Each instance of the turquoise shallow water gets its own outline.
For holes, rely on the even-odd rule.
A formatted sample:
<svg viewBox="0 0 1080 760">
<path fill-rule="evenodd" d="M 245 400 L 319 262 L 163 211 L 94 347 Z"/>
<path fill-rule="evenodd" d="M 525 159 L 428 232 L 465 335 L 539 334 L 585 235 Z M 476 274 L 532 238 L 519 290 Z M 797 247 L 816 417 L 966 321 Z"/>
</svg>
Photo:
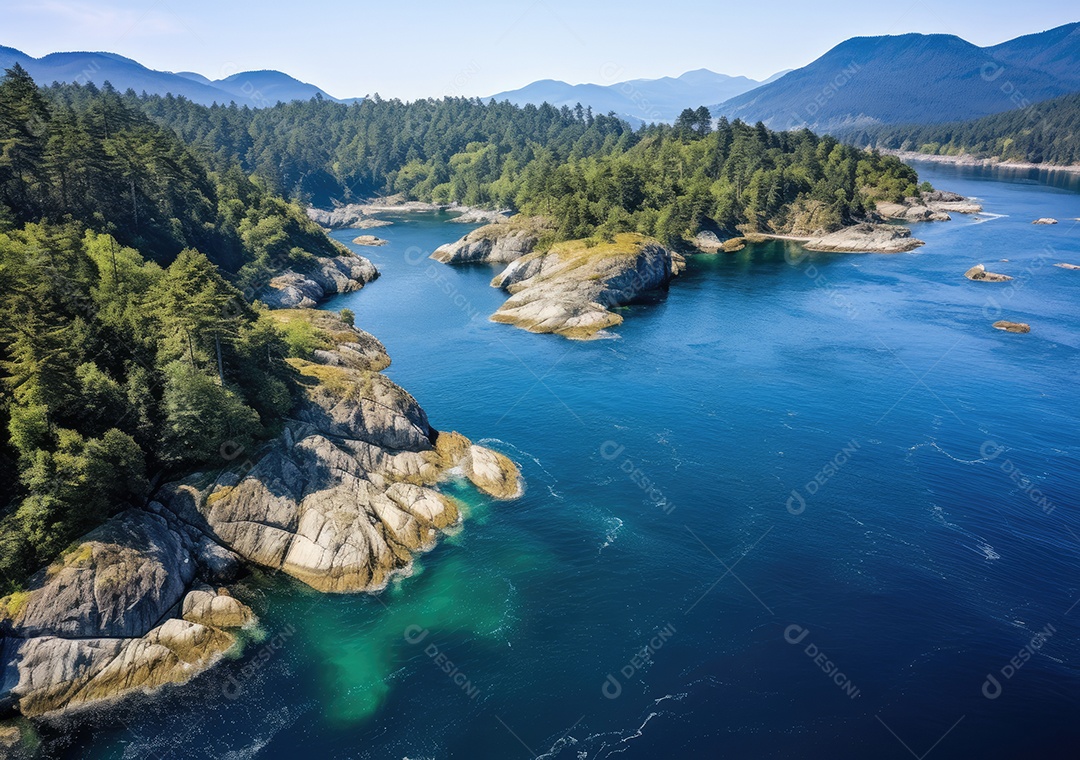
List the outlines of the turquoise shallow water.
<svg viewBox="0 0 1080 760">
<path fill-rule="evenodd" d="M 265 638 L 249 644 L 243 657 L 187 686 L 100 715 L 96 727 L 77 733 L 68 754 L 93 757 L 438 758 L 867 757 L 951 757 L 1076 757 L 1080 700 L 1080 516 L 1080 429 L 1075 399 L 1080 355 L 1080 273 L 1051 266 L 1080 260 L 1080 198 L 1074 181 L 927 166 L 920 171 L 937 186 L 981 198 L 988 214 L 914 228 L 927 245 L 912 255 L 811 255 L 777 242 L 727 256 L 697 257 L 665 297 L 628 309 L 617 338 L 584 344 L 535 335 L 486 321 L 503 299 L 489 284 L 493 267 L 453 269 L 428 261 L 427 253 L 470 229 L 434 217 L 414 217 L 378 231 L 391 244 L 364 250 L 384 275 L 370 286 L 326 306 L 355 310 L 358 324 L 382 338 L 395 361 L 388 374 L 415 395 L 439 429 L 455 429 L 513 456 L 523 467 L 529 490 L 520 501 L 493 504 L 462 484 L 452 488 L 470 507 L 465 525 L 380 596 L 326 597 L 279 578 L 251 577 L 240 590 L 261 613 Z M 962 273 L 976 262 L 1017 278 L 1005 285 L 968 282 Z M 1029 335 L 1004 334 L 989 327 L 999 317 L 1032 324 Z M 1063 220 L 1053 228 L 1030 225 L 1040 215 Z"/>
</svg>

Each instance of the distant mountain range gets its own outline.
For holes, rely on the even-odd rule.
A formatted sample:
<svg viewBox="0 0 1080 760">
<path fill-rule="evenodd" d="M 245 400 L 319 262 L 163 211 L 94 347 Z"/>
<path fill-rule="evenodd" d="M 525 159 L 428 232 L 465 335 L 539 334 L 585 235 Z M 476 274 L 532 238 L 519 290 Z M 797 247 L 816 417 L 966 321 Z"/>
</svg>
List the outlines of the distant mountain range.
<svg viewBox="0 0 1080 760">
<path fill-rule="evenodd" d="M 804 67 L 780 73 L 762 82 L 701 69 L 673 77 L 632 80 L 610 84 L 573 84 L 547 79 L 489 97 L 521 105 L 548 103 L 560 107 L 581 104 L 600 114 L 612 112 L 634 124 L 674 121 L 682 110 L 708 104 L 714 117 L 739 118 L 750 123 L 762 121 L 772 129 L 808 128 L 845 134 L 879 125 L 941 123 L 976 119 L 1080 91 L 1080 23 L 1075 23 L 982 48 L 953 35 L 908 34 L 896 36 L 858 37 L 844 41 Z M 321 89 L 278 71 L 250 71 L 213 81 L 197 73 L 153 71 L 130 59 L 110 53 L 56 53 L 36 59 L 12 48 L 0 47 L 0 69 L 19 63 L 40 83 L 90 81 L 100 85 L 109 80 L 118 90 L 180 95 L 202 104 L 233 102 L 254 107 L 317 96 L 337 101 Z"/>
<path fill-rule="evenodd" d="M 1080 90 L 1080 22 L 1029 35 L 994 46 L 981 48 L 953 35 L 913 35 L 849 38 L 806 66 L 790 72 L 776 81 L 710 106 L 714 116 L 724 115 L 753 123 L 760 120 L 774 130 L 806 126 L 819 131 L 852 130 L 879 124 L 936 123 L 973 119 L 1013 109 Z"/>
<path fill-rule="evenodd" d="M 317 95 L 329 100 L 338 100 L 316 86 L 302 82 L 282 72 L 269 70 L 241 72 L 220 80 L 213 80 L 193 72 L 166 72 L 150 69 L 133 60 L 112 53 L 98 52 L 55 53 L 39 58 L 34 58 L 14 48 L 0 46 L 0 71 L 20 63 L 40 85 L 47 85 L 57 81 L 102 84 L 107 81 L 122 92 L 130 88 L 138 93 L 171 94 L 184 97 L 204 105 L 233 102 L 251 107 L 269 107 L 280 101 L 307 100 Z"/>
<path fill-rule="evenodd" d="M 712 103 L 739 95 L 774 80 L 788 72 L 781 72 L 762 82 L 739 76 L 730 76 L 713 72 L 707 69 L 700 69 L 675 77 L 629 80 L 608 85 L 592 84 L 573 85 L 557 80 L 543 80 L 534 82 L 519 89 L 498 93 L 484 100 L 507 101 L 519 105 L 548 103 L 557 107 L 582 105 L 592 108 L 594 112 L 606 114 L 612 112 L 634 124 L 674 121 L 683 109 Z"/>
</svg>

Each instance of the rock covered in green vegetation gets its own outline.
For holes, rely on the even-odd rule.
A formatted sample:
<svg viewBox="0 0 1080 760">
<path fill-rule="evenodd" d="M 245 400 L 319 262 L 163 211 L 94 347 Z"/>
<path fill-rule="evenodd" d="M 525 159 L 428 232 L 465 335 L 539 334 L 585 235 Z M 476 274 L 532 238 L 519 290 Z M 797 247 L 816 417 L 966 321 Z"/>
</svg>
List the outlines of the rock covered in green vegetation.
<svg viewBox="0 0 1080 760">
<path fill-rule="evenodd" d="M 625 233 L 613 237 L 610 241 L 578 240 L 557 243 L 547 250 L 529 254 L 512 262 L 491 284 L 508 292 L 510 296 L 492 317 L 493 321 L 511 324 L 537 333 L 555 333 L 571 339 L 592 339 L 606 329 L 620 324 L 624 318 L 610 310 L 615 307 L 632 303 L 647 293 L 665 287 L 683 268 L 685 263 L 681 255 L 674 253 L 654 240 L 632 233 Z"/>
<path fill-rule="evenodd" d="M 804 245 L 809 251 L 840 252 L 890 253 L 907 252 L 924 245 L 923 241 L 914 238 L 908 228 L 896 225 L 864 223 L 840 229 L 835 232 L 806 241 Z"/>
<path fill-rule="evenodd" d="M 552 225 L 542 218 L 519 215 L 508 221 L 487 225 L 477 229 L 455 242 L 441 246 L 431 255 L 432 259 L 447 264 L 492 263 L 503 264 L 512 262 L 533 251 L 544 235 L 551 233 Z"/>
</svg>

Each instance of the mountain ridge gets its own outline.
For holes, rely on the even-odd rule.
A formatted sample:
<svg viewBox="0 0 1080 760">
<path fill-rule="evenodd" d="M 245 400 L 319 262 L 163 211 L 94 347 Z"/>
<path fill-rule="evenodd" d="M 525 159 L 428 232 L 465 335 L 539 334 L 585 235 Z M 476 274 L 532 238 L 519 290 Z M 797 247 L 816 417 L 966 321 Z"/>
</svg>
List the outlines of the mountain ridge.
<svg viewBox="0 0 1080 760">
<path fill-rule="evenodd" d="M 35 58 L 13 47 L 0 46 L 0 69 L 9 68 L 17 63 L 27 70 L 36 81 L 46 85 L 54 81 L 92 83 L 100 87 L 107 81 L 122 93 L 128 89 L 156 94 L 182 96 L 202 105 L 235 103 L 257 108 L 271 106 L 280 101 L 306 100 L 316 96 L 339 102 L 350 102 L 357 99 L 337 99 L 318 87 L 276 70 L 244 71 L 215 81 L 195 72 L 170 72 L 151 69 L 136 61 L 118 54 L 105 51 L 56 52 Z"/>
<path fill-rule="evenodd" d="M 980 118 L 1080 90 L 1080 22 L 1021 37 L 992 46 L 979 47 L 955 35 L 910 33 L 899 35 L 852 37 L 834 46 L 814 61 L 772 82 L 710 106 L 713 115 L 762 122 L 774 129 L 807 127 L 825 131 L 904 123 L 940 123 Z"/>
<path fill-rule="evenodd" d="M 507 100 L 516 105 L 539 105 L 545 102 L 558 107 L 565 106 L 573 107 L 580 103 L 599 113 L 615 112 L 618 116 L 636 125 L 652 122 L 673 122 L 684 108 L 695 107 L 714 100 L 715 95 L 722 92 L 730 93 L 729 97 L 758 88 L 762 83 L 744 76 L 735 76 L 717 73 L 705 68 L 699 68 L 675 77 L 669 76 L 652 79 L 641 78 L 606 84 L 587 83 L 571 84 L 561 80 L 545 79 L 535 81 L 516 89 L 501 92 L 483 99 Z M 781 72 L 768 80 L 787 72 Z"/>
</svg>

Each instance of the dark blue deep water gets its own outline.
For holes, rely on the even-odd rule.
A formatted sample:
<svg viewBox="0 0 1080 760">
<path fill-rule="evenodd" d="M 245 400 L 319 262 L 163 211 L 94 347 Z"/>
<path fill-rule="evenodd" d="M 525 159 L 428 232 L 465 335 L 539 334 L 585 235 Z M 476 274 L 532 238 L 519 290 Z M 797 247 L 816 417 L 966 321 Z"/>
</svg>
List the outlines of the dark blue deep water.
<svg viewBox="0 0 1080 760">
<path fill-rule="evenodd" d="M 428 261 L 426 254 L 470 229 L 433 217 L 413 217 L 377 231 L 391 245 L 363 250 L 383 273 L 377 283 L 326 306 L 355 310 L 358 324 L 383 339 L 395 361 L 388 374 L 417 397 L 438 429 L 462 431 L 520 462 L 529 488 L 517 502 L 492 503 L 462 484 L 451 487 L 471 512 L 465 525 L 381 596 L 320 597 L 283 578 L 251 577 L 238 590 L 260 613 L 264 635 L 238 659 L 184 687 L 107 712 L 70 747 L 72 756 L 275 758 L 860 758 L 1075 757 L 1080 755 L 1080 273 L 1052 265 L 1080 261 L 1080 197 L 1074 180 L 922 166 L 934 185 L 981 198 L 987 214 L 914 228 L 927 245 L 910 255 L 808 255 L 779 243 L 751 247 L 738 254 L 695 258 L 664 299 L 630 308 L 613 339 L 579 344 L 487 322 L 503 297 L 488 285 L 492 267 L 454 269 Z M 1016 278 L 1007 284 L 970 283 L 962 273 L 977 262 Z M 990 328 L 1000 318 L 1030 323 L 1031 334 L 1008 334 Z M 1041 215 L 1062 220 L 1052 227 L 1030 225 Z"/>
</svg>

